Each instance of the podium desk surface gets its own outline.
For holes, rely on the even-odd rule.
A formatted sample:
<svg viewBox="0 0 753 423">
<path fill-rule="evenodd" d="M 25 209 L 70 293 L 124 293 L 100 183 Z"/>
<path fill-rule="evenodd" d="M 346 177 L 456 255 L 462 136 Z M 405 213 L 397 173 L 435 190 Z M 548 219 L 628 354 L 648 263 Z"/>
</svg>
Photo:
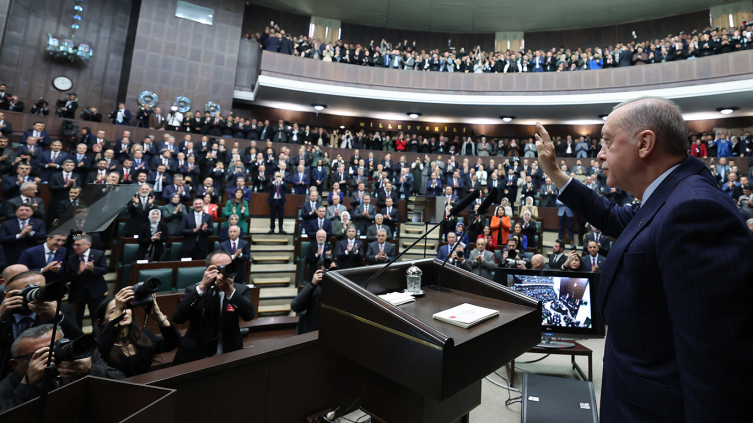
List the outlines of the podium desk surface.
<svg viewBox="0 0 753 423">
<path fill-rule="evenodd" d="M 499 300 L 456 290 L 450 293 L 440 292 L 424 287 L 425 296 L 417 297 L 415 301 L 395 307 L 415 318 L 446 336 L 453 339 L 455 346 L 459 346 L 463 343 L 487 332 L 492 331 L 536 310 L 529 307 L 522 306 Z M 492 317 L 469 328 L 464 328 L 432 318 L 435 313 L 444 311 L 465 303 L 473 304 L 472 305 L 499 311 L 499 315 Z"/>
</svg>

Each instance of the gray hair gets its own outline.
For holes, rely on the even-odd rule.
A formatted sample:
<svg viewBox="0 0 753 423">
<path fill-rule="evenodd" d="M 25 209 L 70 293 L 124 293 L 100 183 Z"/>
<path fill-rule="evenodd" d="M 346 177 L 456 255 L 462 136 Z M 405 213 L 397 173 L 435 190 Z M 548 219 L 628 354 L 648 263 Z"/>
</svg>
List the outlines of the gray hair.
<svg viewBox="0 0 753 423">
<path fill-rule="evenodd" d="M 11 356 L 14 358 L 18 358 L 18 351 L 20 344 L 23 339 L 31 338 L 33 339 L 37 338 L 41 338 L 53 329 L 53 325 L 48 323 L 33 327 L 28 329 L 23 332 L 16 338 L 11 347 Z M 59 326 L 57 330 L 60 334 L 62 338 L 65 336 L 62 330 Z"/>
<path fill-rule="evenodd" d="M 379 213 L 375 215 L 375 218 L 379 217 L 384 218 L 384 216 L 380 213 Z"/>
<path fill-rule="evenodd" d="M 25 182 L 21 185 L 20 190 L 23 191 L 28 189 L 32 186 L 36 186 L 38 184 L 35 182 Z"/>
<path fill-rule="evenodd" d="M 751 225 L 753 222 L 753 218 L 749 219 L 746 222 L 747 225 Z"/>
<path fill-rule="evenodd" d="M 672 156 L 685 157 L 689 148 L 689 143 L 687 127 L 678 105 L 672 101 L 658 96 L 643 96 L 619 104 L 614 107 L 613 111 L 635 103 L 639 103 L 627 110 L 625 116 L 618 125 L 632 136 L 643 130 L 650 130 L 655 134 L 658 142 L 666 153 Z"/>
<path fill-rule="evenodd" d="M 85 235 L 85 234 L 83 235 L 79 235 L 75 238 L 78 240 L 83 240 L 86 242 L 91 245 L 92 243 L 92 237 L 89 235 Z"/>
<path fill-rule="evenodd" d="M 387 234 L 386 230 L 382 228 L 383 229 L 378 229 L 377 232 L 377 236 L 380 233 L 384 233 L 385 235 Z"/>
</svg>

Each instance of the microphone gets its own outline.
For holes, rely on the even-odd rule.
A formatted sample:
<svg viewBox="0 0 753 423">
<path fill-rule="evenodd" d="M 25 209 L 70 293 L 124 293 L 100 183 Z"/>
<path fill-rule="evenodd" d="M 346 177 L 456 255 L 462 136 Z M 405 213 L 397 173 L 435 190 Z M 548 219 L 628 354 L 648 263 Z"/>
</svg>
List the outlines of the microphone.
<svg viewBox="0 0 753 423">
<path fill-rule="evenodd" d="M 452 292 L 449 290 L 441 288 L 441 281 L 443 270 L 447 262 L 459 244 L 461 239 L 466 235 L 471 225 L 470 221 L 465 227 L 464 231 L 453 246 L 444 261 L 438 275 L 437 286 L 428 286 L 431 288 L 443 292 Z M 475 220 L 478 220 L 480 216 L 484 216 L 497 196 L 498 188 L 494 187 L 490 193 L 485 198 L 483 202 L 479 207 Z"/>
<path fill-rule="evenodd" d="M 450 216 L 457 216 L 460 212 L 468 207 L 474 201 L 480 196 L 480 190 L 476 189 L 469 194 L 453 207 L 450 211 Z"/>
<path fill-rule="evenodd" d="M 485 215 L 493 202 L 497 198 L 498 192 L 498 187 L 493 187 L 492 191 L 488 194 L 483 202 L 480 206 L 476 217 L 483 215 Z"/>
</svg>

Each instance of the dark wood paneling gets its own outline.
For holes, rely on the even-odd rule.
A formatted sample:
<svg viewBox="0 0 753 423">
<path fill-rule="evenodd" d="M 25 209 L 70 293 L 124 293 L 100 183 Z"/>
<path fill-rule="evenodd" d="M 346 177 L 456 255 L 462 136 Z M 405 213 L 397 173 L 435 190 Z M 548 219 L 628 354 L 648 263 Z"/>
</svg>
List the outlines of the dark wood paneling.
<svg viewBox="0 0 753 423">
<path fill-rule="evenodd" d="M 213 25 L 207 25 L 175 16 L 177 0 L 142 0 L 130 73 L 127 97 L 127 102 L 133 113 L 139 92 L 146 90 L 154 91 L 160 97 L 160 105 L 164 108 L 170 106 L 177 96 L 186 96 L 193 102 L 193 110 L 203 111 L 205 102 L 212 101 L 227 107 L 232 101 L 244 3 L 234 0 L 192 0 L 191 3 L 211 8 L 214 12 Z"/>
<path fill-rule="evenodd" d="M 9 92 L 19 96 L 26 105 L 26 112 L 40 96 L 46 98 L 52 107 L 57 99 L 62 98 L 63 94 L 53 88 L 51 82 L 54 77 L 64 74 L 73 80 L 72 91 L 78 94 L 80 107 L 110 108 L 116 100 L 122 65 L 132 0 L 90 0 L 83 4 L 82 20 L 75 41 L 88 43 L 94 50 L 94 56 L 87 65 L 70 65 L 52 60 L 46 51 L 47 33 L 60 34 L 70 34 L 74 1 L 36 0 L 13 0 L 10 4 L 0 56 L 0 81 L 7 84 Z"/>
<path fill-rule="evenodd" d="M 591 28 L 557 31 L 526 32 L 524 36 L 526 49 L 541 50 L 549 50 L 553 47 L 558 48 L 562 47 L 574 50 L 578 48 L 597 47 L 605 48 L 611 45 L 633 41 L 632 31 L 635 31 L 639 41 L 652 40 L 665 37 L 669 34 L 675 35 L 682 31 L 689 33 L 695 29 L 700 31 L 709 26 L 709 9 L 696 12 L 651 20 Z"/>
<path fill-rule="evenodd" d="M 243 34 L 248 33 L 263 33 L 265 27 L 270 26 L 270 22 L 273 22 L 293 37 L 301 35 L 308 35 L 311 16 L 299 14 L 285 10 L 280 10 L 252 4 L 247 4 L 244 9 L 243 22 Z M 282 4 L 278 7 L 284 7 Z"/>
<path fill-rule="evenodd" d="M 459 50 L 463 46 L 467 52 L 479 44 L 484 51 L 490 51 L 494 49 L 495 33 L 460 33 L 420 31 L 379 27 L 343 22 L 341 24 L 343 42 L 360 44 L 366 47 L 373 39 L 375 46 L 379 46 L 383 38 L 394 46 L 407 40 L 410 46 L 414 40 L 418 51 L 424 50 L 439 49 L 443 52 L 448 50 L 448 39 L 451 46 Z"/>
</svg>

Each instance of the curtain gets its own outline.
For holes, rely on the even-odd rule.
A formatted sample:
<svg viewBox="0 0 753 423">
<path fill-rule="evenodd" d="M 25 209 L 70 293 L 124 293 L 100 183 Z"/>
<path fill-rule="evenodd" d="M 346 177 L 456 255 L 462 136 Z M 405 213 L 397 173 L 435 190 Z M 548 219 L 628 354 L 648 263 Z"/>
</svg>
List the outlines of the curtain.
<svg viewBox="0 0 753 423">
<path fill-rule="evenodd" d="M 315 16 L 311 16 L 311 24 L 314 25 L 314 33 L 313 38 L 317 39 L 321 39 L 324 44 L 330 43 L 334 44 L 338 40 L 341 27 L 341 22 L 340 20 L 324 18 Z"/>
<path fill-rule="evenodd" d="M 712 27 L 726 28 L 730 28 L 730 22 L 729 15 L 732 15 L 733 19 L 733 26 L 737 27 L 741 25 L 743 21 L 750 21 L 751 15 L 751 11 L 753 11 L 753 0 L 747 0 L 739 2 L 717 6 L 710 8 L 711 21 Z"/>
<path fill-rule="evenodd" d="M 524 37 L 524 32 L 495 32 L 495 50 L 498 51 L 504 52 L 508 50 L 508 44 L 510 50 L 515 51 L 520 51 Z"/>
</svg>

